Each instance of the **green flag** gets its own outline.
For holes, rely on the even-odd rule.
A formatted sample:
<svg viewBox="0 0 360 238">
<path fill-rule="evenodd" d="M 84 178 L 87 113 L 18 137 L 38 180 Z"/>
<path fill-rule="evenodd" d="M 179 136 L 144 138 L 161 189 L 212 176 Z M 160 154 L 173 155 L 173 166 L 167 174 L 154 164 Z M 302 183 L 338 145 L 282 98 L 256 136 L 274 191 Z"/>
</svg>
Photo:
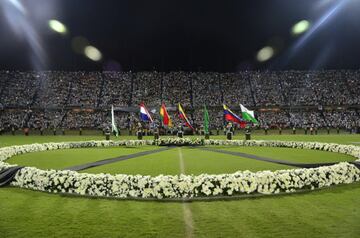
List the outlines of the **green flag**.
<svg viewBox="0 0 360 238">
<path fill-rule="evenodd" d="M 208 111 L 205 105 L 204 106 L 204 121 L 203 123 L 204 127 L 204 131 L 207 135 L 209 132 L 209 116 Z"/>
<path fill-rule="evenodd" d="M 114 131 L 117 138 L 119 133 L 118 130 L 118 129 L 115 122 L 114 115 L 114 109 L 112 104 L 111 111 L 112 127 L 112 131 L 114 134 Z"/>
</svg>

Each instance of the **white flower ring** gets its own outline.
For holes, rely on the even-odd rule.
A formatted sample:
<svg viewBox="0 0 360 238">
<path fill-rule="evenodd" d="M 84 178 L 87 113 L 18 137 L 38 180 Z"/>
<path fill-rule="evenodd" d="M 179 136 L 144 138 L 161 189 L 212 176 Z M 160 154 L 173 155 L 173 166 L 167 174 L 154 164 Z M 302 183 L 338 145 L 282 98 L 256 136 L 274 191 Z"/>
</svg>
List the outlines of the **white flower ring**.
<svg viewBox="0 0 360 238">
<path fill-rule="evenodd" d="M 152 176 L 117 174 L 118 175 L 80 173 L 68 170 L 44 170 L 32 167 L 24 167 L 18 170 L 10 185 L 29 189 L 54 193 L 61 193 L 78 195 L 132 199 L 164 199 L 183 200 L 240 197 L 248 195 L 274 194 L 316 189 L 339 184 L 348 184 L 353 182 L 360 181 L 360 169 L 353 164 L 342 162 L 334 165 L 315 168 L 252 172 L 248 171 L 240 171 L 233 173 L 212 175 L 206 174 L 196 175 L 166 175 Z M 77 148 L 125 146 L 160 145 L 216 145 L 281 147 L 319 150 L 346 154 L 357 158 L 356 162 L 360 163 L 360 147 L 352 145 L 345 145 L 330 143 L 286 141 L 252 140 L 248 141 L 240 140 L 225 140 L 181 139 L 167 138 L 169 139 L 151 140 L 96 141 L 71 142 L 32 144 L 6 147 L 0 148 L 0 171 L 17 166 L 6 163 L 5 160 L 20 154 L 50 150 Z"/>
</svg>

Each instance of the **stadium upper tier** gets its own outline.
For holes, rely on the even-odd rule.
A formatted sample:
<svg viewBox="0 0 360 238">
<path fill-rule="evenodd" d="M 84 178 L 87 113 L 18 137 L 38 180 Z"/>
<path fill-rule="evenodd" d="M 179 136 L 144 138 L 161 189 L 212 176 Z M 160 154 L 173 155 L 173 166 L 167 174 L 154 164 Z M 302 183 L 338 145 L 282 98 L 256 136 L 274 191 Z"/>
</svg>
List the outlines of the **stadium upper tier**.
<svg viewBox="0 0 360 238">
<path fill-rule="evenodd" d="M 236 73 L 230 73 L 172 72 L 168 73 L 152 72 L 141 72 L 137 73 L 125 72 L 24 72 L 0 71 L 0 101 L 3 108 L 35 107 L 44 108 L 55 107 L 62 108 L 68 106 L 98 108 L 107 107 L 112 104 L 116 106 L 126 106 L 137 105 L 143 101 L 149 106 L 159 106 L 162 101 L 167 105 L 175 105 L 180 102 L 185 106 L 200 106 L 204 104 L 211 106 L 220 106 L 223 102 L 231 106 L 241 103 L 249 107 L 282 106 L 339 105 L 360 105 L 360 71 L 282 71 L 268 72 L 248 71 Z"/>
</svg>

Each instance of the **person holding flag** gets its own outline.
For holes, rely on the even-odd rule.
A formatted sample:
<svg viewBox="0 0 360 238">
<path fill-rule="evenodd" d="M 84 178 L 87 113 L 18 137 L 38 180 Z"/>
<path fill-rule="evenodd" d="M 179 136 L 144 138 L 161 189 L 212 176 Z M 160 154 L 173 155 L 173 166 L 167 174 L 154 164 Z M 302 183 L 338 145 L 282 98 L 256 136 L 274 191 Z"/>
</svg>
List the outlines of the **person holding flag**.
<svg viewBox="0 0 360 238">
<path fill-rule="evenodd" d="M 251 122 L 255 124 L 259 124 L 254 115 L 254 111 L 249 110 L 244 106 L 241 104 L 240 105 L 243 119 L 249 122 Z"/>
<path fill-rule="evenodd" d="M 227 121 L 235 123 L 239 125 L 240 125 L 241 128 L 245 128 L 246 124 L 246 121 L 244 119 L 237 115 L 233 112 L 224 104 L 223 103 L 224 113 L 224 119 Z"/>
<path fill-rule="evenodd" d="M 194 129 L 187 117 L 180 103 L 178 105 L 178 109 L 179 117 L 184 121 L 186 126 L 190 128 L 190 129 L 194 131 Z"/>
<path fill-rule="evenodd" d="M 119 134 L 118 128 L 117 128 L 114 116 L 114 108 L 112 104 L 111 109 L 111 113 L 112 127 L 112 131 L 117 138 Z"/>
</svg>

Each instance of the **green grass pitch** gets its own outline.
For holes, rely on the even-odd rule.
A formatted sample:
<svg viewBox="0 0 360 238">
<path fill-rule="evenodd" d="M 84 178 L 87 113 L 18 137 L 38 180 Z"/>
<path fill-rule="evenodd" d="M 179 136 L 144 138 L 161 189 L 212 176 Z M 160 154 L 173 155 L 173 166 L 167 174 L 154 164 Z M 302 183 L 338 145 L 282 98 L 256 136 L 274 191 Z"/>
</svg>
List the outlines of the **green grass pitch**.
<svg viewBox="0 0 360 238">
<path fill-rule="evenodd" d="M 307 193 L 221 201 L 196 201 L 187 203 L 175 202 L 141 201 L 128 201 L 65 196 L 56 194 L 51 194 L 10 187 L 0 188 L 0 237 L 171 237 L 360 237 L 360 231 L 360 183 L 344 185 Z M 89 169 L 81 172 L 96 173 L 120 173 L 156 175 L 161 174 L 171 174 L 230 173 L 239 170 L 248 170 L 252 171 L 286 169 L 293 167 L 254 160 L 191 148 L 182 147 Z M 12 158 L 7 162 L 42 168 L 53 168 L 58 169 L 147 150 L 152 150 L 156 148 L 152 146 L 145 147 L 76 149 L 42 152 L 21 155 Z M 281 148 L 251 147 L 216 147 L 223 150 L 236 151 L 282 160 L 307 163 L 353 161 L 353 157 L 327 152 Z M 275 134 L 265 136 L 260 133 L 253 135 L 253 139 L 266 139 L 312 141 L 343 143 L 348 144 L 360 141 L 360 135 L 335 134 L 305 135 Z M 104 139 L 96 135 L 74 136 L 7 136 L 0 136 L 0 146 L 41 142 Z M 119 139 L 127 139 L 135 137 L 120 137 Z M 235 137 L 243 140 L 242 134 Z M 219 136 L 220 140 L 225 136 Z"/>
</svg>

